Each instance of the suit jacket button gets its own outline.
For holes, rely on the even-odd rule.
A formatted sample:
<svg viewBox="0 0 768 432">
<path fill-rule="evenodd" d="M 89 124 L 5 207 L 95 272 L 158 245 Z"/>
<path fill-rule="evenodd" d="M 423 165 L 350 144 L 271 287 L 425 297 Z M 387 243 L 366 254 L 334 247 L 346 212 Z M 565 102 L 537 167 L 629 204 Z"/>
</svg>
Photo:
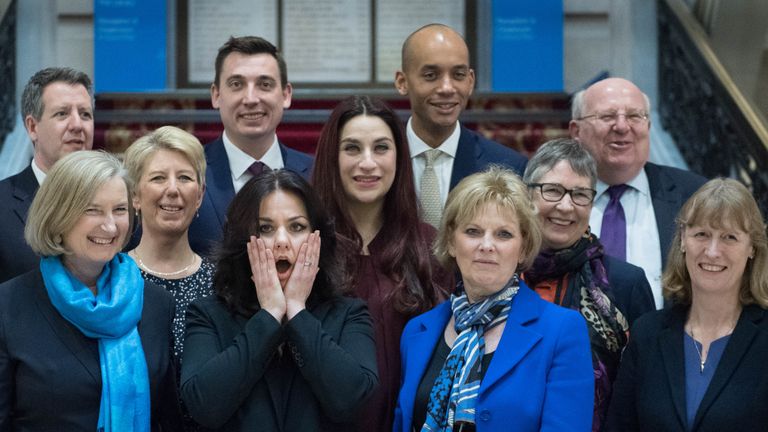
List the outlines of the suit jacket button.
<svg viewBox="0 0 768 432">
<path fill-rule="evenodd" d="M 491 418 L 491 414 L 490 411 L 486 409 L 487 410 L 482 410 L 480 413 L 480 420 L 488 422 Z"/>
</svg>

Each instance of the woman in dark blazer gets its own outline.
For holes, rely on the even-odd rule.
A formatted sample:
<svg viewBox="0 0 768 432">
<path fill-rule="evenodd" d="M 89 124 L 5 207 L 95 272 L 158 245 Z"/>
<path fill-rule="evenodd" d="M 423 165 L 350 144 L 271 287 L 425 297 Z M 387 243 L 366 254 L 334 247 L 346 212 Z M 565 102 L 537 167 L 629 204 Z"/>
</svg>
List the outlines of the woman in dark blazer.
<svg viewBox="0 0 768 432">
<path fill-rule="evenodd" d="M 604 423 L 613 384 L 618 370 L 621 352 L 626 345 L 629 326 L 640 315 L 655 309 L 650 286 L 642 269 L 604 254 L 600 240 L 589 231 L 589 217 L 596 192 L 594 188 L 597 181 L 597 169 L 593 157 L 574 139 L 556 139 L 543 144 L 529 162 L 523 177 L 529 188 L 532 200 L 537 207 L 542 229 L 542 249 L 522 277 L 541 297 L 558 305 L 579 311 L 584 318 L 589 331 L 595 380 L 595 405 L 592 430 L 599 431 Z"/>
<path fill-rule="evenodd" d="M 264 172 L 250 180 L 237 194 L 230 205 L 214 281 L 215 295 L 194 302 L 189 306 L 182 370 L 182 397 L 193 419 L 207 427 L 224 431 L 330 431 L 349 430 L 357 413 L 377 385 L 375 350 L 371 320 L 362 300 L 339 297 L 340 268 L 335 258 L 336 241 L 332 222 L 307 182 L 291 171 L 278 170 Z"/>
<path fill-rule="evenodd" d="M 138 267 L 127 255 L 119 253 L 127 242 L 130 231 L 129 193 L 130 185 L 118 159 L 106 153 L 83 151 L 67 155 L 52 168 L 32 203 L 24 237 L 35 252 L 43 256 L 39 268 L 0 285 L 0 431 L 96 430 L 113 431 L 179 430 L 180 421 L 171 348 L 172 299 L 161 287 L 143 281 Z"/>
<path fill-rule="evenodd" d="M 713 179 L 703 186 L 683 205 L 663 281 L 664 295 L 672 304 L 672 308 L 646 314 L 633 326 L 630 341 L 624 353 L 609 410 L 607 431 L 750 431 L 765 430 L 768 423 L 768 313 L 768 249 L 764 222 L 754 199 L 746 187 L 732 179 Z"/>
</svg>

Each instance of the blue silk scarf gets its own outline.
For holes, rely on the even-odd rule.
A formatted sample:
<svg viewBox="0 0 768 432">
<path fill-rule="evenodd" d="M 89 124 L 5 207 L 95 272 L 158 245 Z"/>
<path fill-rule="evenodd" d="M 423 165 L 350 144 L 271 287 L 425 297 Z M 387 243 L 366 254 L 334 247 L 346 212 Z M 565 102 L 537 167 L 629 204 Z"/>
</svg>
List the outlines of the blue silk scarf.
<svg viewBox="0 0 768 432">
<path fill-rule="evenodd" d="M 85 336 L 98 340 L 102 390 L 97 430 L 108 432 L 134 431 L 141 432 L 150 430 L 150 400 L 148 372 L 143 349 L 137 327 L 143 307 L 144 281 L 138 268 L 131 258 L 121 253 L 107 263 L 97 281 L 97 295 L 93 295 L 89 288 L 69 272 L 64 266 L 60 257 L 43 257 L 40 267 L 45 287 L 53 305 L 64 318 L 78 328 Z"/>
</svg>

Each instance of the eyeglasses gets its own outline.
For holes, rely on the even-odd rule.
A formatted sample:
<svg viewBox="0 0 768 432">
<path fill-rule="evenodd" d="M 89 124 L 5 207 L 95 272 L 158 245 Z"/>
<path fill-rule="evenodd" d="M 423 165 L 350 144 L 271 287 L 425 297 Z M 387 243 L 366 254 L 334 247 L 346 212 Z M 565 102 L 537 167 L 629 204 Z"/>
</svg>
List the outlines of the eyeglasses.
<svg viewBox="0 0 768 432">
<path fill-rule="evenodd" d="M 586 120 L 594 118 L 606 125 L 612 125 L 617 123 L 620 116 L 624 116 L 626 121 L 632 125 L 640 125 L 646 123 L 650 117 L 647 113 L 640 111 L 633 111 L 622 113 L 611 111 L 607 112 L 602 112 L 584 116 L 577 119 L 578 120 Z"/>
<path fill-rule="evenodd" d="M 586 206 L 592 203 L 596 195 L 597 191 L 590 188 L 579 188 L 567 189 L 562 185 L 555 183 L 533 183 L 528 185 L 529 188 L 540 188 L 541 195 L 544 200 L 551 202 L 559 202 L 564 197 L 566 193 L 570 195 L 573 203 L 580 206 Z"/>
</svg>

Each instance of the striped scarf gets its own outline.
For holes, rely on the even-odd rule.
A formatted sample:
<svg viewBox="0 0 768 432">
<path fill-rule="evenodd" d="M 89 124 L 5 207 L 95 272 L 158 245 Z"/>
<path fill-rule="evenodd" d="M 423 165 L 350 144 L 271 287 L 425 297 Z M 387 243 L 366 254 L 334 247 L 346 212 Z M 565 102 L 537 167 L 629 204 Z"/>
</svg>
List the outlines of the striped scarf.
<svg viewBox="0 0 768 432">
<path fill-rule="evenodd" d="M 481 369 L 485 348 L 484 333 L 507 320 L 512 301 L 519 288 L 518 278 L 516 274 L 500 291 L 484 300 L 473 303 L 469 302 L 462 282 L 458 282 L 456 291 L 462 295 L 451 295 L 451 306 L 455 323 L 455 330 L 458 335 L 431 391 L 427 409 L 426 421 L 421 431 L 452 431 L 454 424 L 462 422 L 475 424 L 475 408 L 483 373 Z"/>
</svg>

